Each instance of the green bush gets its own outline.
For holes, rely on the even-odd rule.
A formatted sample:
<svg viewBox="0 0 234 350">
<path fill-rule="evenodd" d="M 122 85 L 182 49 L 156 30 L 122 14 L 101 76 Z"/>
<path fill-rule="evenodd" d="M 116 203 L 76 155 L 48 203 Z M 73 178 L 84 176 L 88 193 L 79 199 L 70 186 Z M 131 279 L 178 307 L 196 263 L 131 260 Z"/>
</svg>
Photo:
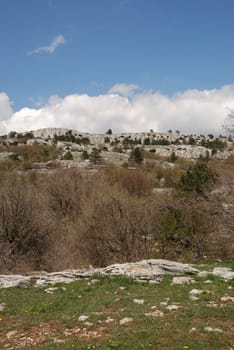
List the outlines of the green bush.
<svg viewBox="0 0 234 350">
<path fill-rule="evenodd" d="M 64 155 L 63 158 L 63 160 L 73 160 L 73 156 L 71 152 L 71 151 L 68 150 Z"/>
<path fill-rule="evenodd" d="M 213 172 L 213 170 L 209 168 L 207 164 L 203 162 L 197 162 L 193 167 L 189 167 L 185 175 L 182 175 L 182 176 L 180 180 L 176 185 L 177 188 L 182 190 L 183 191 L 188 192 L 192 192 L 198 194 L 204 194 L 205 191 L 210 189 L 216 183 L 217 179 L 217 174 Z"/>
</svg>

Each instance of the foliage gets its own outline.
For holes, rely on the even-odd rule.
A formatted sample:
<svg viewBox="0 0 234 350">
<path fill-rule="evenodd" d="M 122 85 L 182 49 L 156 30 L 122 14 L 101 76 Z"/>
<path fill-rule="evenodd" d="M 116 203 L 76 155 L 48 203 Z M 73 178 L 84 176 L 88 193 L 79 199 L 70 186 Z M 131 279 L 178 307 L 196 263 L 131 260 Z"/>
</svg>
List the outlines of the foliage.
<svg viewBox="0 0 234 350">
<path fill-rule="evenodd" d="M 81 156 L 82 159 L 84 160 L 89 159 L 89 155 L 87 151 L 88 150 L 83 150 Z"/>
<path fill-rule="evenodd" d="M 228 191 L 221 194 L 209 194 L 209 190 L 216 179 L 215 172 L 220 172 L 219 182 L 221 186 L 234 182 L 233 160 L 200 162 L 191 167 L 191 162 L 182 163 L 180 158 L 174 167 L 165 167 L 164 162 L 129 169 L 121 167 L 105 167 L 89 170 L 61 169 L 48 173 L 39 173 L 35 171 L 18 173 L 18 163 L 28 167 L 31 167 L 30 156 L 27 161 L 0 161 L 0 243 L 2 255 L 0 266 L 1 271 L 18 271 L 23 264 L 27 270 L 33 269 L 60 270 L 94 264 L 99 266 L 107 263 L 148 258 L 158 258 L 162 257 L 182 260 L 189 256 L 191 260 L 206 256 L 213 258 L 231 257 L 233 253 L 232 216 L 233 195 L 230 185 Z M 36 159 L 39 150 L 43 151 L 44 147 L 36 145 L 29 148 Z M 175 182 L 182 191 L 174 191 L 168 188 Z M 222 209 L 225 202 L 228 209 Z"/>
<path fill-rule="evenodd" d="M 211 188 L 216 183 L 217 179 L 217 175 L 210 169 L 206 163 L 202 162 L 197 162 L 194 167 L 189 167 L 189 168 L 184 176 L 183 174 L 180 180 L 181 181 L 176 184 L 176 187 L 186 192 L 193 192 L 199 194 L 204 194 L 205 191 Z"/>
<path fill-rule="evenodd" d="M 133 149 L 130 154 L 129 160 L 133 160 L 134 162 L 139 164 L 143 162 L 143 157 L 141 149 L 138 147 L 137 147 Z"/>
<path fill-rule="evenodd" d="M 106 133 L 108 135 L 112 135 L 112 129 L 108 129 Z"/>
<path fill-rule="evenodd" d="M 89 162 L 94 165 L 97 165 L 102 163 L 102 160 L 101 151 L 96 148 L 93 148 L 92 151 L 89 156 Z"/>
<path fill-rule="evenodd" d="M 211 138 L 211 142 L 210 140 L 203 139 L 201 142 L 201 144 L 202 146 L 212 150 L 212 155 L 216 154 L 218 150 L 219 151 L 223 151 L 226 147 L 226 142 L 223 141 L 218 138 Z"/>
<path fill-rule="evenodd" d="M 78 136 L 73 134 L 71 129 L 64 134 L 60 135 L 54 135 L 54 141 L 55 143 L 59 141 L 66 142 L 76 143 L 79 144 L 87 145 L 91 142 L 90 141 L 88 137 L 84 137 L 81 135 Z"/>
<path fill-rule="evenodd" d="M 174 151 L 173 151 L 170 156 L 170 160 L 173 164 L 178 158 L 175 153 Z"/>
<path fill-rule="evenodd" d="M 66 152 L 63 156 L 63 160 L 73 160 L 73 156 L 70 150 L 66 151 Z"/>
</svg>

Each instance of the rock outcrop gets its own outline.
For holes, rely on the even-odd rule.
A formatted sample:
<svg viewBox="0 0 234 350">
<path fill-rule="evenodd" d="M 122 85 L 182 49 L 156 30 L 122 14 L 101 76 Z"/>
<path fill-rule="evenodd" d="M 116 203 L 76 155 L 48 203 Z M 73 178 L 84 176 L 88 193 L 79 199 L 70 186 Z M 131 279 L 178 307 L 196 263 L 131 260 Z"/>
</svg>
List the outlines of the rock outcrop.
<svg viewBox="0 0 234 350">
<path fill-rule="evenodd" d="M 99 274 L 103 276 L 127 276 L 138 281 L 147 281 L 151 283 L 160 283 L 165 275 L 181 276 L 188 275 L 195 275 L 199 276 L 200 271 L 191 265 L 162 259 L 149 259 L 136 262 L 110 265 L 104 268 L 94 268 L 75 270 L 68 270 L 60 272 L 54 272 L 50 273 L 44 272 L 30 276 L 14 275 L 0 275 L 0 288 L 21 287 L 27 287 L 31 285 L 38 287 L 44 287 L 60 283 L 70 283 L 77 280 L 90 278 L 94 275 Z M 230 280 L 234 278 L 234 271 L 227 268 L 219 268 L 217 267 L 210 273 L 226 280 Z M 174 280 L 174 284 L 193 283 L 193 279 L 190 277 L 184 277 L 184 279 Z"/>
</svg>

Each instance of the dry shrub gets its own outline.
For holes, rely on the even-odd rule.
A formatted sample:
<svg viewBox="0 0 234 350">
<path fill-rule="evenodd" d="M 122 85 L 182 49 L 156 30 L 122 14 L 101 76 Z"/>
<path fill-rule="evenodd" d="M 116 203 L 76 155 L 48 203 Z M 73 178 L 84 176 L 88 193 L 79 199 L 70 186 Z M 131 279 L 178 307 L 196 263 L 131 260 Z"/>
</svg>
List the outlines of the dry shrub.
<svg viewBox="0 0 234 350">
<path fill-rule="evenodd" d="M 154 233 L 154 207 L 150 204 L 150 200 L 140 199 L 135 197 L 131 197 L 122 192 L 115 191 L 110 188 L 108 192 L 105 185 L 105 192 L 100 188 L 101 193 L 97 191 L 93 199 L 93 203 L 86 218 L 86 225 L 87 229 L 84 237 L 86 244 L 87 252 L 89 255 L 89 259 L 92 264 L 102 266 L 115 262 L 121 262 L 132 261 L 152 256 L 154 246 L 151 240 Z"/>
<path fill-rule="evenodd" d="M 116 185 L 119 191 L 127 190 L 128 194 L 139 197 L 147 196 L 151 193 L 153 186 L 152 177 L 146 172 L 139 170 L 130 170 L 123 168 L 110 167 L 104 172 L 107 176 L 108 182 L 113 185 Z"/>
<path fill-rule="evenodd" d="M 82 267 L 91 264 L 101 266 L 116 262 L 123 262 L 149 258 L 160 257 L 174 259 L 189 257 L 194 260 L 205 256 L 218 258 L 231 257 L 230 244 L 222 244 L 222 240 L 229 243 L 233 228 L 232 200 L 227 210 L 223 209 L 221 200 L 211 197 L 205 197 L 199 198 L 193 194 L 185 198 L 184 194 L 162 193 L 151 194 L 152 179 L 156 174 L 165 177 L 165 172 L 171 174 L 168 170 L 157 168 L 149 172 L 110 168 L 106 170 L 79 171 L 75 169 L 60 169 L 46 174 L 28 173 L 21 175 L 9 170 L 0 171 L 0 240 L 1 256 L 0 271 L 30 270 L 34 269 L 59 270 Z"/>
<path fill-rule="evenodd" d="M 4 252 L 6 265 L 11 265 L 10 262 L 12 262 L 24 260 L 24 264 L 29 265 L 33 268 L 36 268 L 40 266 L 40 261 L 46 247 L 47 228 L 43 219 L 44 213 L 43 207 L 40 204 L 40 198 L 35 188 L 23 178 L 15 174 L 9 175 L 1 178 L 0 205 L 0 243 Z"/>
</svg>

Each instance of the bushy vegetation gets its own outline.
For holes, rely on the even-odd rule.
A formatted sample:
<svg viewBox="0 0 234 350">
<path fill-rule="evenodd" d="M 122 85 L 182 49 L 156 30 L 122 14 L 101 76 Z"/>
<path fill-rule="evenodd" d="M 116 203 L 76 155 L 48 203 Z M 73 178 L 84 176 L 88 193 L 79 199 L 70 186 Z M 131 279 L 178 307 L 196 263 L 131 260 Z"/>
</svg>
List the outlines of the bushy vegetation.
<svg viewBox="0 0 234 350">
<path fill-rule="evenodd" d="M 206 258 L 230 258 L 232 254 L 232 226 L 218 195 L 214 196 L 210 193 L 216 182 L 225 183 L 233 175 L 233 160 L 223 162 L 222 169 L 226 169 L 227 178 L 214 175 L 221 168 L 217 161 L 209 163 L 200 161 L 193 166 L 189 162 L 165 168 L 161 165 L 141 165 L 130 169 L 112 167 L 92 170 L 60 169 L 44 174 L 33 172 L 19 172 L 15 165 L 20 160 L 0 162 L 0 241 L 1 253 L 0 271 L 10 271 L 39 269 L 54 270 L 90 265 L 102 266 L 115 262 L 132 261 L 144 258 L 169 258 L 193 261 Z M 40 152 L 44 155 L 45 146 L 39 146 L 35 155 L 31 146 L 28 148 L 35 159 L 40 159 Z M 218 239 L 221 226 L 226 238 Z M 90 155 L 94 160 L 99 162 L 99 154 Z"/>
</svg>

